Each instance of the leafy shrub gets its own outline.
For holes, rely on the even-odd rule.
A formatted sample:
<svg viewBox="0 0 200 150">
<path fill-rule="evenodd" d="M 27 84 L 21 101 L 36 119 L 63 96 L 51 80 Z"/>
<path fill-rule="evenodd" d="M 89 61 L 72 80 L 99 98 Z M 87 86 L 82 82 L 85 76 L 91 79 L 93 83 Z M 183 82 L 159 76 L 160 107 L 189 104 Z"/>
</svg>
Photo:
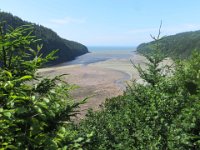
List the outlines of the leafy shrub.
<svg viewBox="0 0 200 150">
<path fill-rule="evenodd" d="M 83 101 L 75 103 L 69 94 L 69 90 L 73 89 L 73 87 L 61 80 L 61 76 L 57 76 L 52 79 L 39 77 L 36 70 L 49 60 L 55 59 L 54 55 L 57 51 L 53 51 L 45 57 L 43 58 L 41 54 L 39 55 L 42 46 L 37 46 L 37 50 L 33 50 L 29 45 L 34 45 L 37 41 L 34 36 L 31 35 L 32 31 L 32 26 L 21 26 L 15 29 L 13 28 L 5 28 L 2 22 L 0 29 L 0 149 L 68 149 L 76 149 L 80 148 L 82 143 L 87 142 L 88 138 L 87 137 L 83 138 L 77 136 L 77 132 L 73 129 L 72 122 L 69 117 L 75 115 L 75 110 Z"/>
<path fill-rule="evenodd" d="M 166 66 L 159 66 L 159 63 L 163 61 L 166 57 L 160 52 L 158 44 L 155 48 L 153 54 L 145 55 L 148 61 L 147 66 L 145 70 L 139 66 L 135 66 L 138 70 L 141 78 L 143 79 L 145 84 L 139 84 L 135 82 L 127 88 L 123 95 L 114 98 L 108 99 L 100 112 L 96 112 L 90 111 L 87 118 L 77 127 L 80 133 L 93 131 L 94 135 L 90 144 L 84 145 L 86 149 L 142 149 L 140 150 L 148 149 L 152 150 L 183 149 L 200 149 L 200 132 L 199 128 L 200 118 L 200 103 L 199 99 L 200 95 L 200 78 L 199 80 L 200 72 L 200 54 L 195 51 L 189 60 L 180 61 L 173 65 L 173 68 Z"/>
</svg>

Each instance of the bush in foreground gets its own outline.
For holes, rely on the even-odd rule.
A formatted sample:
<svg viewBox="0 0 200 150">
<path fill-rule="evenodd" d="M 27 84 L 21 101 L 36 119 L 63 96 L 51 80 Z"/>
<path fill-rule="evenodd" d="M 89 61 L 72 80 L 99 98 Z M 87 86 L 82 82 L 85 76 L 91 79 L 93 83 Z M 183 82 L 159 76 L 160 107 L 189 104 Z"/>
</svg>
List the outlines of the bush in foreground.
<svg viewBox="0 0 200 150">
<path fill-rule="evenodd" d="M 61 80 L 61 76 L 57 76 L 51 79 L 40 77 L 37 73 L 37 69 L 50 60 L 54 59 L 54 55 L 57 51 L 53 51 L 44 58 L 39 53 L 42 47 L 38 45 L 36 51 L 31 48 L 37 41 L 34 36 L 31 36 L 32 30 L 32 26 L 22 26 L 15 29 L 5 27 L 2 22 L 0 29 L 0 149 L 73 149 L 80 148 L 82 143 L 86 142 L 87 138 L 82 138 L 78 137 L 76 131 L 72 129 L 72 123 L 69 116 L 75 115 L 75 110 L 83 101 L 79 103 L 75 102 L 69 95 L 69 92 L 73 87 Z"/>
<path fill-rule="evenodd" d="M 101 111 L 97 112 L 90 111 L 87 118 L 81 122 L 77 129 L 81 133 L 94 131 L 94 135 L 91 143 L 85 146 L 86 149 L 128 149 L 132 150 L 134 149 L 149 150 L 188 149 L 200 149 L 200 90 L 200 53 L 194 52 L 190 59 L 184 61 L 178 62 L 171 68 L 168 66 L 161 66 L 159 65 L 165 58 L 156 45 L 154 53 L 150 55 L 145 55 L 148 61 L 147 65 L 147 69 L 143 70 L 140 66 L 135 66 L 138 70 L 141 78 L 143 79 L 145 84 L 138 84 L 135 82 L 127 88 L 123 95 L 113 98 L 107 100 L 104 107 Z"/>
</svg>

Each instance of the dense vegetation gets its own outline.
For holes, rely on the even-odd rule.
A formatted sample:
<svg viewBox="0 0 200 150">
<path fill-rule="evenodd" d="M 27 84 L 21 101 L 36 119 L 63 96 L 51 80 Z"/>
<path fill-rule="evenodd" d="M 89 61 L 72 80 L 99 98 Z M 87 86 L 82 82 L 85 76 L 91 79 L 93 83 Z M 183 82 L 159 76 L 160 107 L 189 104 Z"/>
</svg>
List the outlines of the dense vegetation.
<svg viewBox="0 0 200 150">
<path fill-rule="evenodd" d="M 130 85 L 122 96 L 117 97 L 107 100 L 101 111 L 97 112 L 90 111 L 85 120 L 81 122 L 77 129 L 81 133 L 89 132 L 93 131 L 93 135 L 91 143 L 85 146 L 85 149 L 128 149 L 132 150 L 136 149 L 143 150 L 179 150 L 200 149 L 200 89 L 200 53 L 194 52 L 189 60 L 178 62 L 171 68 L 168 66 L 159 66 L 159 63 L 162 62 L 165 57 L 160 51 L 154 49 L 154 53 L 150 55 L 145 55 L 148 61 L 146 71 L 139 66 L 135 66 L 138 70 L 142 79 L 144 80 L 144 84 L 138 84 L 134 82 Z"/>
<path fill-rule="evenodd" d="M 134 82 L 129 86 L 122 96 L 115 97 L 107 100 L 101 111 L 95 112 L 91 110 L 88 113 L 86 118 L 78 124 L 73 124 L 69 117 L 75 114 L 78 106 L 86 100 L 75 103 L 68 93 L 73 87 L 62 80 L 62 75 L 51 79 L 39 76 L 36 71 L 42 65 L 48 61 L 54 59 L 55 50 L 43 58 L 39 53 L 43 47 L 39 46 L 33 46 L 38 48 L 34 50 L 29 46 L 36 45 L 36 38 L 30 34 L 32 29 L 32 26 L 23 26 L 13 29 L 5 30 L 1 25 L 0 30 L 0 59 L 1 63 L 0 72 L 0 149 L 74 149 L 128 149 L 132 150 L 136 149 L 147 150 L 177 150 L 200 149 L 200 53 L 194 52 L 190 59 L 177 62 L 172 67 L 158 65 L 166 58 L 159 49 L 154 49 L 154 52 L 150 55 L 144 54 L 148 61 L 147 66 L 145 70 L 139 66 L 135 66 L 144 82 L 141 84 Z"/>
<path fill-rule="evenodd" d="M 71 130 L 72 123 L 70 117 L 76 114 L 77 108 L 84 100 L 80 102 L 76 102 L 70 97 L 69 92 L 74 87 L 61 80 L 63 75 L 52 78 L 41 77 L 36 72 L 39 67 L 48 61 L 56 59 L 53 55 L 57 52 L 53 51 L 44 58 L 40 53 L 42 46 L 36 46 L 36 37 L 30 35 L 33 29 L 32 26 L 22 26 L 15 28 L 5 29 L 1 24 L 0 29 L 0 60 L 1 64 L 0 69 L 0 149 L 43 149 L 57 150 L 58 148 L 67 149 L 75 149 L 79 147 L 81 143 L 87 142 L 89 137 L 78 138 L 76 130 Z M 37 47 L 38 48 L 33 50 L 31 46 Z"/>
<path fill-rule="evenodd" d="M 12 26 L 14 28 L 18 27 L 22 25 L 30 25 L 30 24 L 34 27 L 33 34 L 33 35 L 37 37 L 37 39 L 42 39 L 39 41 L 41 45 L 42 44 L 43 44 L 43 48 L 40 53 L 41 53 L 45 56 L 55 49 L 59 49 L 59 50 L 56 55 L 59 59 L 54 60 L 50 62 L 49 61 L 49 65 L 53 65 L 64 62 L 72 60 L 76 57 L 83 54 L 87 53 L 88 51 L 87 47 L 79 43 L 72 41 L 67 40 L 60 37 L 53 31 L 41 25 L 32 24 L 32 23 L 25 21 L 9 13 L 3 12 L 0 11 L 0 22 L 6 21 L 6 28 L 8 28 L 8 26 Z"/>
<path fill-rule="evenodd" d="M 169 56 L 172 57 L 186 58 L 191 55 L 192 51 L 195 49 L 199 51 L 200 51 L 200 31 L 192 31 L 194 32 L 189 32 L 181 33 L 174 35 L 163 37 L 163 38 L 159 40 L 159 44 L 160 48 L 162 51 L 163 52 Z M 140 44 L 137 48 L 137 51 L 140 52 L 149 52 L 153 50 L 157 42 L 153 41 L 152 42 Z"/>
</svg>

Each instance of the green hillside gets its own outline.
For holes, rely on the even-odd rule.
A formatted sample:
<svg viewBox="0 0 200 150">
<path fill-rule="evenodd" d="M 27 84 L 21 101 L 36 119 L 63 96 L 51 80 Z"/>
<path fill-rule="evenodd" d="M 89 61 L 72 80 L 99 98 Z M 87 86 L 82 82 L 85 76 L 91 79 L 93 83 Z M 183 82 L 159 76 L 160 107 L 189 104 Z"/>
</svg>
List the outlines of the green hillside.
<svg viewBox="0 0 200 150">
<path fill-rule="evenodd" d="M 42 52 L 44 56 L 50 53 L 52 50 L 59 49 L 59 50 L 56 55 L 58 56 L 58 59 L 54 60 L 54 61 L 49 63 L 48 65 L 53 65 L 64 62 L 72 60 L 76 57 L 86 53 L 88 53 L 88 51 L 87 47 L 77 42 L 67 40 L 60 37 L 53 31 L 52 30 L 41 25 L 34 24 L 23 20 L 18 17 L 12 15 L 12 14 L 4 12 L 0 12 L 0 22 L 5 21 L 7 26 L 9 25 L 15 28 L 19 26 L 24 25 L 32 24 L 34 28 L 34 33 L 33 33 L 38 39 L 42 39 L 41 40 L 39 43 L 43 44 L 43 49 L 41 50 L 41 54 Z"/>
<path fill-rule="evenodd" d="M 160 39 L 159 43 L 159 47 L 163 52 L 169 56 L 175 57 L 186 58 L 191 55 L 191 52 L 195 49 L 198 51 L 200 51 L 200 30 L 198 31 L 186 32 L 177 34 L 175 35 L 168 36 L 161 39 Z M 137 51 L 140 52 L 150 52 L 155 46 L 155 41 L 152 42 L 140 44 L 137 48 Z"/>
</svg>

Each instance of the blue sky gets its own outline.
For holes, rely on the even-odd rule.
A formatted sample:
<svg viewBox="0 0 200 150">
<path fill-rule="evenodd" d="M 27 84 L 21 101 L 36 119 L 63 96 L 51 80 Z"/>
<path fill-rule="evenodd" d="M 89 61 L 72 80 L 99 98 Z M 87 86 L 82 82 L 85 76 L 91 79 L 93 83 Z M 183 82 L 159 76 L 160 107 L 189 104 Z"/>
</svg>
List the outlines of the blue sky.
<svg viewBox="0 0 200 150">
<path fill-rule="evenodd" d="M 186 31 L 200 30 L 200 0 L 0 0 L 0 9 L 3 11 L 9 12 L 25 20 L 46 26 L 52 29 L 62 37 L 71 40 L 77 41 L 89 46 L 136 46 L 141 43 L 151 41 L 150 33 L 156 36 L 161 19 L 163 23 L 162 30 L 162 36 L 164 36 Z"/>
</svg>

